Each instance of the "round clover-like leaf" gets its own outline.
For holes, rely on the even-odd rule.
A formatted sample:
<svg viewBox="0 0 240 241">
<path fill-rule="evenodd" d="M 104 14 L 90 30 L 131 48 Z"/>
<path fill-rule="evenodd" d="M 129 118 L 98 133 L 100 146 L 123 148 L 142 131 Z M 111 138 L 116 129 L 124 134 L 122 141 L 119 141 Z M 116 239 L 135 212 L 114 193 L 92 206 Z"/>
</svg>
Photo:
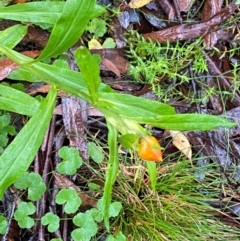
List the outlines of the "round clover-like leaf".
<svg viewBox="0 0 240 241">
<path fill-rule="evenodd" d="M 46 213 L 41 219 L 41 224 L 45 226 L 48 225 L 47 229 L 48 229 L 49 232 L 55 232 L 59 227 L 60 220 L 58 216 L 50 212 Z"/>
<path fill-rule="evenodd" d="M 14 186 L 18 189 L 23 189 L 28 188 L 28 199 L 30 199 L 32 201 L 36 201 L 40 199 L 43 194 L 46 190 L 46 186 L 42 179 L 42 177 L 37 173 L 30 173 L 26 172 L 23 176 L 14 183 Z"/>
<path fill-rule="evenodd" d="M 81 227 L 82 228 L 75 229 L 71 234 L 72 238 L 76 241 L 80 240 L 89 241 L 90 241 L 92 236 L 96 235 L 98 228 L 98 227 L 91 214 L 88 210 L 87 212 L 77 214 L 73 219 L 73 223 L 77 226 Z"/>
<path fill-rule="evenodd" d="M 104 159 L 104 155 L 101 149 L 93 142 L 89 142 L 88 145 L 88 157 L 91 157 L 93 160 L 94 161 L 97 163 L 101 163 Z"/>
<path fill-rule="evenodd" d="M 63 174 L 72 175 L 76 173 L 78 167 L 79 168 L 82 164 L 82 158 L 81 158 L 77 149 L 73 147 L 69 147 L 65 146 L 58 151 L 59 156 L 63 159 L 61 163 L 58 164 L 57 169 L 60 174 Z"/>
<path fill-rule="evenodd" d="M 74 189 L 62 189 L 56 196 L 56 203 L 61 204 L 62 204 L 66 203 L 64 209 L 64 211 L 68 214 L 75 213 L 80 206 L 82 202 L 77 193 Z"/>
<path fill-rule="evenodd" d="M 31 228 L 34 224 L 34 220 L 30 217 L 27 215 L 32 215 L 36 210 L 35 206 L 30 202 L 21 202 L 19 205 L 17 210 L 15 211 L 14 216 L 16 220 L 21 228 Z"/>
</svg>

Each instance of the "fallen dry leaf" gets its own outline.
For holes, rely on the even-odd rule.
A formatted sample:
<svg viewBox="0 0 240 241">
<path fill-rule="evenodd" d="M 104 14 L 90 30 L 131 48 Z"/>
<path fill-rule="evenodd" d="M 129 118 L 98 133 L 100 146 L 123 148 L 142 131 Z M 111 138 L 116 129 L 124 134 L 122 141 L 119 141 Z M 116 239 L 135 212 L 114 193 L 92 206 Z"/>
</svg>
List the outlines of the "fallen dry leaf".
<svg viewBox="0 0 240 241">
<path fill-rule="evenodd" d="M 169 131 L 171 136 L 173 139 L 173 145 L 177 147 L 191 162 L 192 160 L 192 149 L 190 144 L 188 140 L 184 134 L 178 131 Z"/>
<path fill-rule="evenodd" d="M 119 79 L 121 76 L 121 74 L 119 70 L 115 64 L 109 60 L 105 58 L 103 60 L 102 58 L 101 64 L 108 68 L 110 70 L 118 76 Z"/>
<path fill-rule="evenodd" d="M 133 0 L 127 5 L 131 8 L 140 8 L 144 6 L 153 0 Z"/>
<path fill-rule="evenodd" d="M 18 69 L 19 67 L 15 62 L 8 58 L 6 58 L 0 61 L 0 80 L 2 80 L 8 76 L 12 70 Z M 36 58 L 40 53 L 40 51 L 36 50 L 32 50 L 34 51 L 25 51 L 21 53 L 27 56 L 32 58 Z"/>
</svg>

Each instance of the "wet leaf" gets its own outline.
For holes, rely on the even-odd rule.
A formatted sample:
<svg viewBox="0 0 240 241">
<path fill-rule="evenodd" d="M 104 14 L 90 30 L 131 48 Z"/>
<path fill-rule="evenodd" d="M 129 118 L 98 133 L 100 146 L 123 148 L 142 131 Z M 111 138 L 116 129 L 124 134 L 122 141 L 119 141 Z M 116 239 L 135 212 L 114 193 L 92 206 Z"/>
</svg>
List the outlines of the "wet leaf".
<svg viewBox="0 0 240 241">
<path fill-rule="evenodd" d="M 172 143 L 173 141 L 174 146 L 175 146 L 191 161 L 192 159 L 192 151 L 191 146 L 188 140 L 184 134 L 178 131 L 169 131 L 171 136 L 173 140 Z"/>
</svg>

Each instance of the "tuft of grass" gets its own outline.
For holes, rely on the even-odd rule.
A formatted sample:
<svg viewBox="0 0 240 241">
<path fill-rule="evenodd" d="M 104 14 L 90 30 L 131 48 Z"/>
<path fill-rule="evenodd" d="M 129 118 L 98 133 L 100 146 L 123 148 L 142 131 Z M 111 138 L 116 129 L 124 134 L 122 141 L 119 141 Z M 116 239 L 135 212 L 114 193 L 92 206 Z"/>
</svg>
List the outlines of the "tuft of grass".
<svg viewBox="0 0 240 241">
<path fill-rule="evenodd" d="M 128 240 L 157 241 L 183 240 L 188 241 L 225 240 L 239 240 L 240 236 L 239 230 L 230 227 L 224 224 L 212 214 L 219 211 L 208 205 L 208 201 L 217 200 L 217 196 L 220 192 L 219 186 L 222 181 L 216 175 L 216 169 L 212 174 L 213 167 L 209 165 L 209 173 L 204 174 L 215 177 L 203 179 L 206 181 L 202 183 L 196 182 L 196 177 L 194 173 L 203 169 L 200 167 L 192 168 L 187 160 L 180 160 L 176 163 L 167 163 L 159 166 L 158 171 L 158 179 L 155 194 L 151 189 L 150 182 L 146 173 L 146 167 L 142 165 L 137 166 L 135 165 L 121 166 L 121 171 L 118 178 L 118 186 L 115 190 L 115 198 L 121 201 L 124 211 L 119 218 L 119 222 L 124 234 L 128 237 Z"/>
</svg>

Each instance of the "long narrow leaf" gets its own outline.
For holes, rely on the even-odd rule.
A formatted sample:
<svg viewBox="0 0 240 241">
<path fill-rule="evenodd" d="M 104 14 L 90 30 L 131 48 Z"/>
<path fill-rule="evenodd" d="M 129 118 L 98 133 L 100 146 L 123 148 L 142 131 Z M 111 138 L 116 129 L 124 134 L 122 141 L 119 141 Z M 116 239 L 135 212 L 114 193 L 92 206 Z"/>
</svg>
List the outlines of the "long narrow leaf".
<svg viewBox="0 0 240 241">
<path fill-rule="evenodd" d="M 52 116 L 53 111 L 55 104 L 55 100 L 57 93 L 56 88 L 52 88 L 45 100 L 42 102 L 37 111 L 34 115 L 15 138 L 3 153 L 0 158 L 0 199 L 2 199 L 5 190 L 19 178 L 20 178 L 29 167 L 41 144 L 47 129 Z"/>
<path fill-rule="evenodd" d="M 27 32 L 27 26 L 22 25 L 18 24 L 11 27 L 10 27 L 3 31 L 0 31 L 0 44 L 2 44 L 9 48 L 12 48 L 16 46 L 22 39 Z"/>
<path fill-rule="evenodd" d="M 25 115 L 30 116 L 34 115 L 39 107 L 40 103 L 39 101 L 32 97 L 27 94 L 12 88 L 11 87 L 0 84 L 0 109 L 9 111 Z"/>
<path fill-rule="evenodd" d="M 38 23 L 42 23 L 55 24 L 57 20 L 61 15 L 63 8 L 65 4 L 66 3 L 58 1 L 50 2 L 46 1 L 42 1 L 40 2 L 33 2 L 14 5 L 0 8 L 0 18 L 4 19 L 8 19 L 25 22 Z"/>
<path fill-rule="evenodd" d="M 81 47 L 76 50 L 75 54 L 75 58 L 83 76 L 88 87 L 89 92 L 91 101 L 92 101 L 92 104 L 95 104 L 98 98 L 98 89 L 100 85 L 101 81 L 100 74 L 100 70 L 98 65 L 95 59 L 94 58 L 87 49 L 86 47 Z"/>
<path fill-rule="evenodd" d="M 61 16 L 56 23 L 53 29 L 49 39 L 48 43 L 37 60 L 38 61 L 42 60 L 46 58 L 61 54 L 68 49 L 75 43 L 76 43 L 79 38 L 82 34 L 86 27 L 89 20 L 95 15 L 94 11 L 96 10 L 95 5 L 95 0 L 67 0 L 64 6 Z M 101 9 L 104 11 L 104 8 Z"/>
<path fill-rule="evenodd" d="M 113 185 L 116 179 L 118 171 L 119 165 L 119 161 L 117 139 L 117 131 L 109 122 L 108 124 L 108 137 L 109 153 L 109 157 L 107 169 L 106 178 L 104 189 L 103 200 L 103 206 L 104 222 L 107 229 L 108 231 L 109 229 L 109 208 L 110 206 L 112 193 Z"/>
<path fill-rule="evenodd" d="M 179 114 L 175 115 L 160 115 L 156 118 L 148 117 L 143 118 L 141 117 L 137 117 L 133 119 L 139 121 L 139 123 L 143 123 L 147 124 L 164 129 L 171 130 L 176 130 L 185 131 L 196 130 L 203 131 L 215 129 L 215 128 L 220 127 L 231 128 L 237 125 L 237 123 L 229 121 L 221 116 L 217 116 L 204 114 Z"/>
<path fill-rule="evenodd" d="M 134 118 L 135 117 L 156 117 L 159 115 L 171 115 L 175 114 L 175 112 L 174 108 L 169 105 L 155 101 L 138 97 L 127 94 L 111 93 L 105 93 L 101 92 L 100 94 L 99 92 L 99 101 L 103 101 L 108 103 L 111 107 L 111 110 L 126 117 Z"/>
</svg>

